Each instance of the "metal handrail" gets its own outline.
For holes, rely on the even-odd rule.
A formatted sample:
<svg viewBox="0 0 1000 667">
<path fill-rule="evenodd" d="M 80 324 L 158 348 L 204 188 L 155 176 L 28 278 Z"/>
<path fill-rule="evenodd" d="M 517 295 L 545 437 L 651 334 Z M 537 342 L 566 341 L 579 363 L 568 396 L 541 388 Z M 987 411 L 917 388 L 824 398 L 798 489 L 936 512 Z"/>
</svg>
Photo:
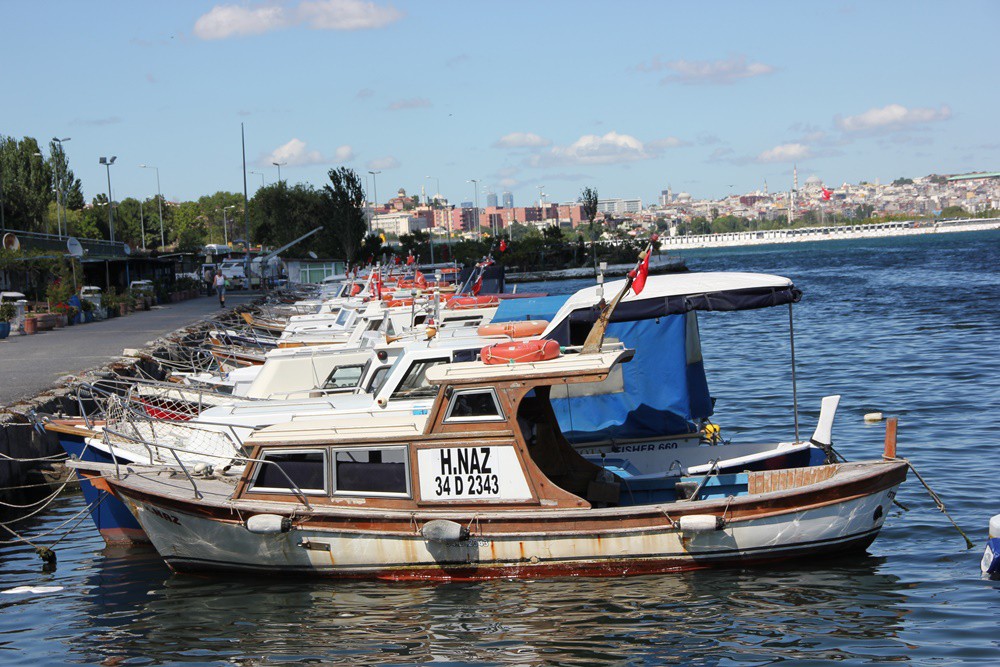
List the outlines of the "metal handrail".
<svg viewBox="0 0 1000 667">
<path fill-rule="evenodd" d="M 296 484 L 278 462 L 246 456 L 242 456 L 237 459 L 227 459 L 222 456 L 208 453 L 196 452 L 167 445 L 156 444 L 152 447 L 170 450 L 178 464 L 192 486 L 197 498 L 205 498 L 198 489 L 191 474 L 180 460 L 176 452 L 191 453 L 210 458 L 226 460 L 236 460 L 246 463 L 256 463 L 274 465 L 289 484 L 289 489 L 300 499 L 307 509 L 313 509 L 304 491 Z M 142 444 L 148 449 L 151 445 L 143 441 L 115 431 L 108 431 L 106 428 L 105 433 L 109 432 L 125 439 Z M 106 441 L 116 466 L 116 478 L 120 478 L 120 472 L 115 454 L 113 444 Z M 160 464 L 165 468 L 170 468 L 165 464 Z"/>
</svg>

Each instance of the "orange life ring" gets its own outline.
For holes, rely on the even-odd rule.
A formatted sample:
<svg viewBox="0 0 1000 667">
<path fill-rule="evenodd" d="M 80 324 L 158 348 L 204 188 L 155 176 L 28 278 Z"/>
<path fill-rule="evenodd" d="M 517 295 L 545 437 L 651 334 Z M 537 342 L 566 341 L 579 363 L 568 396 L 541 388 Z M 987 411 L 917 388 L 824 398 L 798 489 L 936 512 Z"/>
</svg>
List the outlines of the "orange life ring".
<svg viewBox="0 0 1000 667">
<path fill-rule="evenodd" d="M 480 359 L 487 364 L 528 363 L 550 360 L 556 358 L 560 355 L 560 346 L 558 342 L 553 340 L 535 340 L 531 341 L 519 341 L 503 343 L 499 343 L 481 348 Z"/>
<path fill-rule="evenodd" d="M 480 336 L 496 336 L 503 335 L 515 338 L 523 338 L 541 335 L 547 327 L 549 322 L 545 320 L 525 320 L 500 323 L 493 323 L 480 325 L 477 331 Z"/>
<path fill-rule="evenodd" d="M 499 297 L 494 294 L 489 296 L 458 296 L 450 298 L 447 303 L 447 307 L 451 309 L 466 309 L 495 306 L 499 305 Z"/>
</svg>

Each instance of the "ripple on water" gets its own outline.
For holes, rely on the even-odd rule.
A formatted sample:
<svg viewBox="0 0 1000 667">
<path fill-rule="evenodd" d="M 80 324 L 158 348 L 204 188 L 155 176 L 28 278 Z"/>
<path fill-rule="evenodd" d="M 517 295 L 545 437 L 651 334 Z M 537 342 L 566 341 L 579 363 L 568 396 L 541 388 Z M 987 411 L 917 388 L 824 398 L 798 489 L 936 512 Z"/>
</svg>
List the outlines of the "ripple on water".
<svg viewBox="0 0 1000 667">
<path fill-rule="evenodd" d="M 911 662 L 917 664 L 996 664 L 1000 582 L 981 581 L 977 567 L 988 518 L 1000 510 L 990 496 L 999 466 L 1000 392 L 996 332 L 1000 323 L 1000 246 L 994 233 L 942 235 L 932 238 L 690 253 L 689 265 L 700 270 L 749 270 L 791 276 L 806 294 L 795 310 L 801 429 L 810 434 L 823 395 L 834 392 L 844 395 L 834 433 L 836 448 L 852 459 L 880 455 L 885 425 L 863 423 L 862 414 L 876 410 L 900 417 L 900 448 L 941 495 L 977 545 L 971 552 L 912 476 L 898 497 L 911 511 L 894 509 L 869 555 L 757 569 L 606 579 L 569 579 L 442 585 L 172 576 L 153 552 L 107 550 L 87 524 L 59 545 L 59 568 L 46 575 L 29 547 L 0 545 L 0 587 L 56 585 L 64 589 L 46 596 L 0 596 L 0 663 L 5 665 L 80 664 L 416 664 L 643 664 L 737 665 Z M 701 318 L 705 360 L 725 437 L 792 436 L 786 310 L 709 314 Z M 32 533 L 54 528 L 84 507 L 80 495 L 67 495 L 25 529 Z M 587 283 L 578 281 L 531 288 L 569 292 Z"/>
</svg>

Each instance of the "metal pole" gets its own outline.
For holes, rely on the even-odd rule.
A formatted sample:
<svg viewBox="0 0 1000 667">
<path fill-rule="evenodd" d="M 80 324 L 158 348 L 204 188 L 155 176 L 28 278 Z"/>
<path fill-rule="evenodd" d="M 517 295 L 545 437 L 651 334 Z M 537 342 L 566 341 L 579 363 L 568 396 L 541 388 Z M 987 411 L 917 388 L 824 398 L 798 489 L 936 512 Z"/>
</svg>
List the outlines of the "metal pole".
<svg viewBox="0 0 1000 667">
<path fill-rule="evenodd" d="M 0 153 L 0 233 L 4 232 L 5 226 L 4 199 L 2 161 L 2 153 Z"/>
<path fill-rule="evenodd" d="M 250 239 L 248 210 L 249 212 L 248 200 L 247 179 L 246 175 L 245 138 L 244 124 L 241 122 L 241 137 L 243 168 L 244 199 L 245 243 L 245 274 L 248 284 L 248 288 L 252 288 L 252 283 L 250 253 Z M 263 184 L 263 175 L 261 175 L 262 179 Z"/>
<path fill-rule="evenodd" d="M 161 249 L 165 247 L 165 239 L 163 222 L 162 211 L 162 198 L 158 168 L 159 167 L 154 167 L 156 174 L 157 181 L 158 209 L 161 237 Z"/>
<path fill-rule="evenodd" d="M 377 190 L 377 174 L 381 174 L 381 170 L 369 170 L 368 173 L 372 175 L 373 191 L 373 195 L 374 199 L 372 213 L 372 218 L 370 222 L 370 227 L 369 232 L 372 233 L 374 228 L 375 209 L 378 205 Z"/>
<path fill-rule="evenodd" d="M 105 161 L 105 164 L 107 173 L 108 187 L 109 224 L 110 241 L 113 243 L 115 241 L 114 230 L 113 211 L 110 176 L 110 162 Z"/>
<path fill-rule="evenodd" d="M 796 377 L 795 358 L 794 333 L 792 304 L 789 302 L 789 326 L 791 354 L 791 367 L 793 398 L 793 411 L 795 438 L 795 442 L 800 442 L 799 431 L 797 389 Z"/>
<path fill-rule="evenodd" d="M 140 221 L 141 227 L 142 247 L 145 251 L 146 247 L 145 232 L 144 226 L 143 205 L 143 201 L 139 199 L 140 209 Z"/>
</svg>

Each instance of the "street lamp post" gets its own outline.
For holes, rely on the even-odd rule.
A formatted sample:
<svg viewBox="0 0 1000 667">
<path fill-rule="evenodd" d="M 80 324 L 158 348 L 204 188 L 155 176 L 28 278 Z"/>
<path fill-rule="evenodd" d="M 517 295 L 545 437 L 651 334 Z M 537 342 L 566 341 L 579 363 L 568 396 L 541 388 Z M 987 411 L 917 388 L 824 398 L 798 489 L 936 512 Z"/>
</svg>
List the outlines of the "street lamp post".
<svg viewBox="0 0 1000 667">
<path fill-rule="evenodd" d="M 251 170 L 250 169 L 249 173 L 259 175 L 261 178 L 262 184 L 261 188 L 265 187 L 264 173 Z"/>
<path fill-rule="evenodd" d="M 141 230 L 142 246 L 143 250 L 146 250 L 146 244 L 144 224 L 143 204 L 143 200 L 139 199 L 140 213 L 140 220 Z"/>
<path fill-rule="evenodd" d="M 161 238 L 161 250 L 165 245 L 165 238 L 162 213 L 162 196 L 160 186 L 158 167 L 141 164 L 140 168 L 154 169 L 156 173 L 157 185 L 157 198 Z"/>
<path fill-rule="evenodd" d="M 271 164 L 277 167 L 278 175 L 278 181 L 279 185 L 282 182 L 281 179 L 280 169 L 282 165 L 283 166 L 287 165 L 287 162 L 276 162 L 276 161 Z"/>
<path fill-rule="evenodd" d="M 479 216 L 479 206 L 478 191 L 479 179 L 470 179 L 466 181 L 474 184 L 474 190 L 475 208 L 474 212 L 477 234 L 477 241 L 481 240 L 481 228 Z"/>
<path fill-rule="evenodd" d="M 225 243 L 228 247 L 228 223 L 226 213 L 227 210 L 236 208 L 235 204 L 223 208 L 224 239 Z"/>
<path fill-rule="evenodd" d="M 369 170 L 368 173 L 372 175 L 374 203 L 373 204 L 373 210 L 372 217 L 369 221 L 369 233 L 372 233 L 373 229 L 373 222 L 375 215 L 375 209 L 378 205 L 376 176 L 382 172 L 379 170 Z"/>
<path fill-rule="evenodd" d="M 433 176 L 425 176 L 425 179 L 429 179 L 433 178 L 436 182 L 435 203 L 439 207 L 440 205 L 437 199 L 440 195 L 440 181 L 439 177 Z M 449 210 L 447 217 L 448 227 L 447 225 L 448 239 L 448 243 L 450 247 L 453 244 L 452 237 L 451 215 Z"/>
<path fill-rule="evenodd" d="M 63 162 L 64 154 L 62 143 L 72 139 L 69 137 L 64 138 L 52 137 L 53 144 L 57 145 L 60 153 L 60 160 L 56 164 L 56 178 L 57 182 L 56 186 L 57 204 L 57 229 L 59 237 L 62 238 L 62 224 L 60 216 L 60 204 L 63 211 L 63 217 L 65 217 L 65 199 L 66 195 L 63 191 L 61 163 Z M 68 236 L 68 218 L 66 221 L 66 232 Z"/>
<path fill-rule="evenodd" d="M 99 158 L 99 164 L 102 164 L 106 166 L 108 185 L 109 226 L 110 242 L 115 242 L 114 227 L 113 212 L 111 183 L 110 178 L 110 168 L 114 163 L 116 159 L 116 155 L 110 158 L 102 157 Z"/>
</svg>

